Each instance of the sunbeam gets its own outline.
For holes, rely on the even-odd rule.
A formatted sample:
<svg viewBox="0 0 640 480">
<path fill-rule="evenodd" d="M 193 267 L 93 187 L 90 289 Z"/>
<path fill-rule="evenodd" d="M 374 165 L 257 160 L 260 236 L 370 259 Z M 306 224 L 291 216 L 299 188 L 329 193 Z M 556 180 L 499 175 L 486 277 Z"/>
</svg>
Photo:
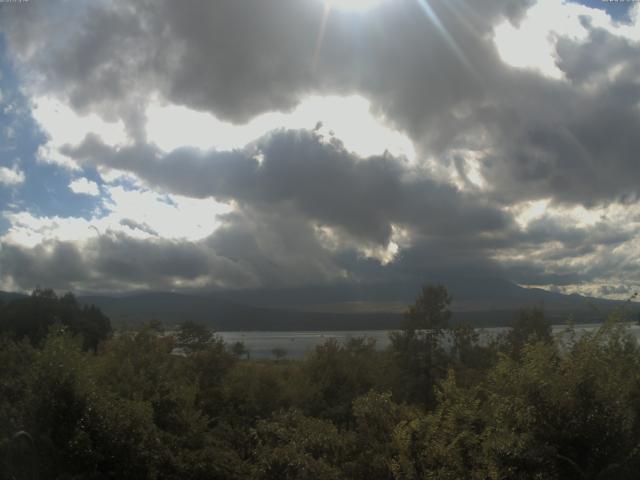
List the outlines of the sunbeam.
<svg viewBox="0 0 640 480">
<path fill-rule="evenodd" d="M 327 24 L 332 10 L 337 10 L 345 12 L 351 12 L 362 13 L 374 7 L 382 2 L 384 0 L 324 0 L 325 7 L 319 29 L 313 58 L 313 69 L 316 70 L 324 41 Z"/>
<path fill-rule="evenodd" d="M 427 17 L 437 29 L 458 59 L 472 74 L 474 71 L 473 67 L 460 48 L 454 39 L 447 30 L 440 20 L 438 16 L 429 3 L 428 0 L 416 0 Z"/>
<path fill-rule="evenodd" d="M 315 71 L 318 65 L 319 57 L 323 44 L 328 20 L 331 9 L 331 2 L 325 2 L 325 6 L 321 22 L 316 41 L 316 44 L 313 59 L 313 70 Z"/>
<path fill-rule="evenodd" d="M 375 6 L 383 0 L 325 0 L 325 3 L 331 7 L 344 10 L 357 11 L 364 11 L 370 9 Z"/>
</svg>

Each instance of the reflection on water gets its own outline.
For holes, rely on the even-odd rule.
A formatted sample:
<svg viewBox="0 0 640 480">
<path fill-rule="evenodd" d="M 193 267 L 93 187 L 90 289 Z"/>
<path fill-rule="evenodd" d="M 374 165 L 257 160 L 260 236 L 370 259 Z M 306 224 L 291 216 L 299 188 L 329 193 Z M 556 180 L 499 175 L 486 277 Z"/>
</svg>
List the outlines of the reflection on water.
<svg viewBox="0 0 640 480">
<path fill-rule="evenodd" d="M 285 349 L 287 358 L 300 358 L 315 347 L 332 338 L 342 342 L 355 337 L 366 337 L 374 339 L 378 348 L 383 349 L 389 345 L 389 336 L 390 330 L 361 330 L 357 331 L 284 331 L 273 332 L 267 331 L 230 332 L 218 332 L 224 341 L 229 344 L 239 341 L 243 342 L 249 351 L 252 358 L 266 358 L 273 357 L 273 349 Z M 488 338 L 507 330 L 503 327 L 480 329 L 482 337 Z M 592 331 L 598 328 L 597 324 L 575 325 L 576 333 Z M 640 338 L 640 325 L 630 325 L 630 331 L 636 338 Z M 553 325 L 553 334 L 560 334 L 566 329 L 566 325 Z"/>
</svg>

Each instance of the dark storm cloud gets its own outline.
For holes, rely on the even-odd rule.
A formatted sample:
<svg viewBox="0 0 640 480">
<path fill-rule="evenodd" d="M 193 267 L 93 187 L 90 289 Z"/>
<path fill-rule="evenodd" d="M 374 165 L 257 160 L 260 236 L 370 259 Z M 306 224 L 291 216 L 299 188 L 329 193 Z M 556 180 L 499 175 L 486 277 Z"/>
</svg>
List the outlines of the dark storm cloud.
<svg viewBox="0 0 640 480">
<path fill-rule="evenodd" d="M 46 241 L 34 248 L 30 248 L 4 243 L 0 252 L 1 275 L 11 278 L 18 288 L 29 290 L 41 285 L 59 289 L 68 289 L 88 291 L 111 290 L 124 290 L 145 287 L 149 288 L 168 289 L 200 280 L 210 286 L 227 286 L 256 285 L 257 281 L 252 272 L 248 272 L 224 257 L 220 257 L 201 242 L 134 239 L 123 234 L 109 233 L 93 239 L 84 244 L 79 245 L 74 242 L 56 241 Z"/>
<path fill-rule="evenodd" d="M 290 205 L 307 219 L 341 229 L 359 239 L 384 244 L 389 241 L 394 223 L 436 236 L 454 236 L 504 229 L 511 223 L 509 216 L 476 195 L 462 192 L 450 185 L 439 182 L 411 169 L 400 160 L 388 155 L 361 160 L 348 152 L 336 141 L 327 142 L 312 131 L 277 131 L 257 141 L 255 147 L 262 155 L 262 162 L 243 152 L 205 152 L 183 149 L 161 156 L 150 147 L 133 147 L 114 151 L 90 136 L 78 148 L 66 147 L 63 153 L 83 163 L 103 165 L 132 172 L 152 185 L 174 193 L 211 197 L 225 201 L 233 200 L 259 207 L 280 209 Z"/>
<path fill-rule="evenodd" d="M 222 216 L 222 226 L 206 239 L 196 241 L 155 238 L 133 238 L 122 232 L 109 231 L 83 242 L 47 240 L 32 248 L 5 242 L 0 247 L 0 275 L 11 279 L 16 287 L 27 291 L 43 284 L 58 289 L 70 289 L 88 291 L 112 290 L 119 291 L 141 288 L 163 289 L 184 288 L 194 289 L 296 286 L 306 284 L 320 284 L 346 278 L 347 274 L 339 264 L 335 253 L 322 246 L 308 221 L 286 208 L 271 212 L 246 208 L 242 211 Z"/>
<path fill-rule="evenodd" d="M 636 203 L 639 191 L 637 180 L 640 176 L 640 166 L 636 160 L 636 153 L 640 147 L 640 137 L 634 134 L 640 129 L 640 113 L 635 106 L 640 99 L 640 86 L 613 82 L 597 87 L 595 92 L 581 91 L 574 85 L 543 80 L 531 74 L 515 74 L 520 80 L 522 90 L 519 94 L 514 86 L 504 90 L 503 96 L 491 107 L 478 111 L 475 121 L 489 131 L 493 139 L 492 152 L 483 159 L 483 171 L 496 197 L 508 203 L 525 199 L 552 198 L 565 204 L 581 204 L 588 207 L 616 202 Z"/>
<path fill-rule="evenodd" d="M 266 208 L 256 209 L 249 207 L 223 217 L 223 225 L 205 242 L 219 255 L 226 258 L 250 272 L 255 276 L 256 283 L 262 286 L 290 286 L 323 283 L 343 277 L 348 273 L 342 270 L 336 259 L 336 254 L 321 244 L 313 226 L 309 221 L 292 207 L 282 206 L 278 209 Z"/>
<path fill-rule="evenodd" d="M 609 222 L 601 221 L 590 227 L 581 227 L 575 226 L 565 219 L 552 219 L 545 217 L 533 220 L 529 223 L 521 238 L 535 245 L 551 242 L 558 242 L 568 249 L 574 249 L 588 245 L 600 245 L 612 247 L 634 239 L 636 232 L 626 229 L 624 225 L 613 225 Z"/>
<path fill-rule="evenodd" d="M 144 283 L 151 278 L 162 279 L 166 277 L 176 277 L 181 279 L 192 280 L 209 273 L 208 264 L 209 260 L 206 254 L 198 249 L 191 248 L 187 242 L 151 241 L 136 240 L 121 234 L 99 236 L 92 246 L 97 254 L 94 259 L 93 267 L 108 278 L 121 278 L 134 283 Z"/>
<path fill-rule="evenodd" d="M 454 110 L 482 98 L 494 72 L 501 68 L 490 38 L 492 24 L 505 14 L 515 19 L 528 1 L 457 2 L 454 8 L 449 2 L 431 1 L 434 11 L 457 45 L 453 46 L 416 0 L 399 0 L 383 4 L 366 15 L 356 15 L 332 9 L 319 52 L 316 58 L 317 39 L 325 7 L 321 0 L 253 0 L 212 2 L 199 0 L 186 4 L 172 1 L 99 3 L 81 7 L 75 27 L 71 30 L 61 17 L 70 7 L 56 1 L 58 8 L 37 0 L 20 9 L 14 9 L 4 24 L 13 49 L 24 61 L 40 88 L 66 97 L 80 111 L 98 110 L 109 116 L 116 114 L 139 122 L 141 98 L 156 91 L 170 100 L 200 110 L 207 110 L 224 119 L 240 122 L 266 111 L 288 109 L 309 93 L 364 93 L 389 118 L 417 138 L 442 148 L 452 139 L 453 131 L 437 127 L 454 120 Z"/>
<path fill-rule="evenodd" d="M 620 66 L 619 76 L 629 81 L 636 77 L 640 68 L 640 59 L 637 55 L 637 46 L 627 39 L 615 36 L 604 30 L 592 27 L 586 40 L 578 42 L 569 38 L 560 38 L 557 45 L 558 61 L 558 66 L 572 83 L 576 85 L 581 85 L 594 81 L 607 84 L 620 84 L 620 79 L 613 81 L 606 78 L 611 67 Z M 608 89 L 612 85 L 607 85 Z"/>
<path fill-rule="evenodd" d="M 589 230 L 582 228 L 566 228 L 552 221 L 546 227 L 532 226 L 530 235 L 518 233 L 521 242 L 513 240 L 508 248 L 500 252 L 508 257 L 500 259 L 499 263 L 505 276 L 519 283 L 533 285 L 572 285 L 588 283 L 599 283 L 615 281 L 635 285 L 640 284 L 640 274 L 637 250 L 633 246 L 637 241 L 637 233 L 630 231 L 623 226 L 598 224 L 599 233 L 595 228 Z"/>
<path fill-rule="evenodd" d="M 387 1 L 363 15 L 332 9 L 316 64 L 315 49 L 324 7 L 320 0 L 255 0 L 210 2 L 201 0 L 184 4 L 175 1 L 95 4 L 83 10 L 74 29 L 63 29 L 61 40 L 52 43 L 44 37 L 63 21 L 42 2 L 30 2 L 25 8 L 13 9 L 5 26 L 12 46 L 44 90 L 66 96 L 77 109 L 102 111 L 106 116 L 121 115 L 140 139 L 140 120 L 148 94 L 156 93 L 167 99 L 233 121 L 245 121 L 262 112 L 290 108 L 310 93 L 361 93 L 370 99 L 374 108 L 415 140 L 421 154 L 443 157 L 450 148 L 488 149 L 480 167 L 494 196 L 504 202 L 547 197 L 588 206 L 615 201 L 635 202 L 638 194 L 636 153 L 639 149 L 640 112 L 635 107 L 639 99 L 637 44 L 590 26 L 587 42 L 559 38 L 556 55 L 559 68 L 567 74 L 567 83 L 505 66 L 499 58 L 492 40 L 492 27 L 506 18 L 517 23 L 531 1 L 429 2 L 438 19 L 430 18 L 418 0 Z M 585 82 L 616 64 L 623 74 L 587 89 Z"/>
<path fill-rule="evenodd" d="M 421 74 L 415 81 L 423 86 L 427 78 L 442 86 L 451 81 L 451 51 L 415 0 L 397 0 L 363 16 L 332 10 L 319 67 L 314 69 L 314 53 L 324 9 L 323 0 L 271 0 L 218 1 L 194 0 L 186 4 L 172 1 L 98 2 L 71 6 L 67 3 L 35 0 L 19 9 L 12 9 L 4 23 L 14 50 L 46 77 L 46 87 L 68 94 L 76 107 L 105 106 L 107 101 L 119 103 L 133 92 L 143 91 L 149 87 L 158 89 L 174 101 L 213 111 L 224 119 L 245 120 L 261 112 L 290 107 L 303 95 L 314 89 L 323 88 L 351 90 L 366 85 L 383 87 L 401 76 L 407 78 L 409 66 L 414 65 L 413 72 Z M 448 21 L 464 35 L 464 47 L 472 48 L 479 35 L 486 35 L 495 19 L 504 15 L 517 19 L 528 2 L 523 0 L 459 2 L 454 9 L 445 2 L 434 2 L 434 10 Z M 458 77 L 451 90 L 461 92 L 466 84 L 463 75 Z M 433 73 L 428 63 L 441 59 L 440 73 Z"/>
<path fill-rule="evenodd" d="M 55 286 L 61 289 L 71 289 L 75 280 L 80 279 L 85 280 L 89 278 L 90 266 L 84 262 L 80 250 L 72 243 L 56 243 L 42 244 L 29 248 L 4 243 L 0 245 L 0 275 L 11 278 L 16 286 L 32 289 L 38 286 Z"/>
</svg>

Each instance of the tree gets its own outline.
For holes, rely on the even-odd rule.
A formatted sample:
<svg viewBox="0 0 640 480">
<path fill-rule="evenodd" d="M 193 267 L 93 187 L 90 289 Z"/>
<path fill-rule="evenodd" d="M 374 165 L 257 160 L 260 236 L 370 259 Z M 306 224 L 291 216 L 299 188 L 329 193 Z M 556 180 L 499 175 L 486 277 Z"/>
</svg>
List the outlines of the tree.
<svg viewBox="0 0 640 480">
<path fill-rule="evenodd" d="M 637 445 L 640 434 L 640 420 L 637 400 L 640 382 L 640 352 L 636 340 L 615 327 L 606 324 L 593 333 L 585 333 L 573 343 L 559 350 L 556 344 L 538 341 L 524 345 L 518 357 L 502 356 L 500 362 L 490 371 L 484 396 L 492 401 L 486 405 L 492 426 L 486 431 L 487 460 L 501 470 L 503 478 L 608 479 L 637 479 L 637 470 L 640 466 L 640 450 Z"/>
<path fill-rule="evenodd" d="M 492 475 L 486 468 L 482 449 L 483 445 L 483 433 L 486 428 L 483 409 L 476 388 L 461 388 L 457 384 L 455 374 L 451 372 L 438 386 L 438 405 L 429 415 L 417 411 L 409 421 L 400 423 L 394 432 L 394 442 L 398 454 L 393 464 L 394 478 L 400 480 L 411 480 L 421 478 L 431 478 L 441 480 L 455 480 L 459 479 L 480 480 L 504 478 L 514 478 L 507 475 Z"/>
<path fill-rule="evenodd" d="M 305 403 L 308 411 L 316 416 L 330 419 L 336 423 L 347 423 L 353 419 L 352 410 L 352 403 L 355 398 L 366 393 L 380 383 L 380 378 L 383 374 L 382 363 L 382 356 L 375 350 L 375 340 L 368 338 L 351 338 L 342 344 L 333 338 L 316 347 L 303 364 L 303 376 L 309 381 L 308 396 Z"/>
<path fill-rule="evenodd" d="M 640 392 L 640 350 L 635 339 L 616 324 L 606 324 L 593 333 L 587 332 L 558 348 L 558 343 L 539 341 L 531 335 L 517 356 L 501 355 L 479 383 L 471 387 L 460 385 L 453 372 L 445 381 L 439 383 L 438 407 L 426 415 L 420 415 L 396 428 L 395 436 L 399 451 L 394 472 L 399 479 L 429 478 L 448 479 L 468 478 L 473 480 L 506 478 L 519 479 L 541 478 L 554 480 L 609 479 L 634 480 L 640 467 L 640 410 L 637 399 Z"/>
<path fill-rule="evenodd" d="M 448 328 L 448 322 L 451 316 L 451 312 L 448 308 L 452 300 L 445 287 L 441 285 L 425 285 L 414 303 L 405 313 L 404 329 L 399 332 L 394 332 L 390 335 L 392 355 L 402 374 L 404 391 L 400 392 L 401 396 L 411 401 L 418 402 L 430 407 L 434 405 L 435 399 L 433 389 L 436 380 L 443 377 L 446 370 L 446 355 L 441 345 L 444 329 Z"/>
<path fill-rule="evenodd" d="M 412 304 L 405 313 L 405 329 L 422 330 L 427 330 L 431 331 L 435 334 L 439 334 L 442 330 L 448 328 L 448 323 L 452 315 L 449 309 L 452 299 L 445 287 L 441 285 L 424 285 L 413 306 Z"/>
<path fill-rule="evenodd" d="M 277 361 L 279 361 L 284 358 L 287 354 L 287 350 L 281 347 L 275 347 L 277 348 L 273 348 L 271 352 Z"/>
<path fill-rule="evenodd" d="M 177 336 L 176 343 L 177 347 L 182 348 L 185 352 L 190 353 L 205 349 L 209 343 L 213 341 L 215 336 L 213 332 L 208 328 L 192 321 L 186 321 L 180 325 Z"/>
<path fill-rule="evenodd" d="M 482 379 L 487 370 L 497 362 L 497 351 L 489 341 L 489 345 L 483 345 L 480 340 L 480 333 L 468 324 L 460 324 L 451 329 L 449 357 L 451 365 L 455 371 L 457 382 L 471 386 Z"/>
<path fill-rule="evenodd" d="M 396 442 L 394 442 L 394 432 L 399 425 L 410 421 L 416 417 L 417 413 L 413 408 L 398 404 L 394 402 L 390 393 L 380 393 L 373 390 L 353 401 L 353 409 L 355 420 L 354 430 L 351 439 L 351 449 L 348 453 L 344 467 L 346 478 L 369 479 L 389 479 L 393 478 L 392 468 L 393 460 L 399 453 Z"/>
<path fill-rule="evenodd" d="M 552 330 L 550 322 L 546 320 L 542 308 L 537 308 L 525 309 L 520 311 L 513 325 L 508 331 L 504 338 L 509 355 L 519 356 L 522 349 L 527 343 L 539 342 L 550 343 L 552 340 Z"/>
<path fill-rule="evenodd" d="M 340 471 L 336 466 L 343 451 L 343 438 L 331 422 L 305 416 L 297 410 L 290 410 L 276 414 L 271 419 L 258 422 L 256 430 L 258 443 L 252 463 L 253 469 L 253 478 L 263 480 L 313 480 L 317 479 L 336 480 L 343 478 Z"/>
<path fill-rule="evenodd" d="M 59 298 L 53 290 L 47 289 L 35 289 L 30 297 L 14 299 L 3 308 L 0 323 L 0 332 L 6 332 L 15 339 L 28 338 L 33 345 L 41 343 L 47 335 L 51 327 L 57 323 L 69 328 L 70 332 L 74 335 L 79 335 L 83 337 L 83 349 L 96 351 L 99 343 L 105 340 L 111 334 L 111 322 L 96 306 L 80 306 L 73 293 L 67 293 Z"/>
<path fill-rule="evenodd" d="M 246 347 L 244 343 L 240 341 L 237 341 L 232 344 L 231 349 L 232 354 L 238 359 L 242 357 L 242 356 L 246 356 L 248 360 L 250 353 L 249 351 Z"/>
</svg>

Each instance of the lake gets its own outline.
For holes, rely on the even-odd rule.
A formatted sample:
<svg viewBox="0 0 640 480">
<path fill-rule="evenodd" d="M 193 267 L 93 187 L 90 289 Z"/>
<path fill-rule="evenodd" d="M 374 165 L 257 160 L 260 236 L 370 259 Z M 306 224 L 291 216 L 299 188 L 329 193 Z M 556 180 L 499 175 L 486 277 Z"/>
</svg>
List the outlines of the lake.
<svg viewBox="0 0 640 480">
<path fill-rule="evenodd" d="M 366 337 L 374 339 L 378 348 L 383 349 L 389 345 L 389 336 L 390 330 L 359 330 L 355 331 L 244 331 L 216 332 L 224 341 L 229 344 L 241 341 L 249 351 L 252 358 L 273 358 L 272 350 L 277 347 L 286 351 L 286 358 L 300 358 L 317 346 L 333 338 L 340 342 L 356 337 Z M 490 328 L 480 329 L 481 335 L 489 337 L 496 335 L 505 330 L 505 327 Z M 581 324 L 574 326 L 577 332 L 588 332 L 598 328 L 599 324 Z M 640 340 L 640 326 L 630 324 L 629 328 L 636 338 Z M 554 334 L 560 334 L 566 329 L 566 325 L 553 325 Z"/>
</svg>

